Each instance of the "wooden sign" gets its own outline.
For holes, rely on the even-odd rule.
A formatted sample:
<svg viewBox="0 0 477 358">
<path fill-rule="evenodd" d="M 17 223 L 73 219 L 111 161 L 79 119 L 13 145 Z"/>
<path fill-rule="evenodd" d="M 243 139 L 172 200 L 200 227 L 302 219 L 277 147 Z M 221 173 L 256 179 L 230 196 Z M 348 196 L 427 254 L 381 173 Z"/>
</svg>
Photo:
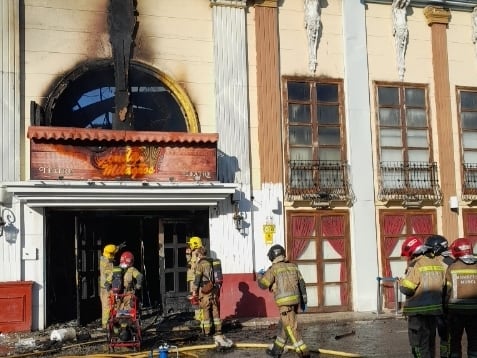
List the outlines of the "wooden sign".
<svg viewBox="0 0 477 358">
<path fill-rule="evenodd" d="M 30 127 L 29 132 L 31 151 L 31 179 L 52 180 L 119 180 L 164 181 L 217 181 L 217 162 L 216 135 L 205 135 L 184 133 L 164 134 L 129 132 L 122 137 L 115 131 L 99 130 L 104 133 L 87 136 L 69 133 L 62 128 L 61 133 L 56 128 L 50 126 L 46 133 L 44 127 Z M 93 133 L 98 130 L 88 130 Z"/>
</svg>

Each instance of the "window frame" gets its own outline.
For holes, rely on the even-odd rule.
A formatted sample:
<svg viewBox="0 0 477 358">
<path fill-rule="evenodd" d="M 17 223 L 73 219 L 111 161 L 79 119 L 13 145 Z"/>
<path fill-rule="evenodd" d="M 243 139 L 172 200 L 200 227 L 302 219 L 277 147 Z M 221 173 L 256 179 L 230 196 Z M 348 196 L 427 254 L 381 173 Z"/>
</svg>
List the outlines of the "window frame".
<svg viewBox="0 0 477 358">
<path fill-rule="evenodd" d="M 396 128 L 396 126 L 380 126 L 380 108 L 397 108 L 394 106 L 390 106 L 386 105 L 380 106 L 379 101 L 379 87 L 389 87 L 398 88 L 399 96 L 399 113 L 403 155 L 403 162 L 409 162 L 409 149 L 417 148 L 423 148 L 421 147 L 410 147 L 407 143 L 407 132 L 406 113 L 407 107 L 405 102 L 405 89 L 420 89 L 424 90 L 425 111 L 427 127 L 410 127 L 413 129 L 422 129 L 427 128 L 428 142 L 428 150 L 429 154 L 427 162 L 432 163 L 434 158 L 432 138 L 432 130 L 430 114 L 429 99 L 429 92 L 428 85 L 424 84 L 410 83 L 386 82 L 376 81 L 374 83 L 374 87 L 376 122 L 376 139 L 378 155 L 378 161 L 381 162 L 382 155 L 381 134 L 381 128 Z M 410 108 L 421 108 L 419 107 L 413 106 Z M 398 148 L 391 146 L 385 146 L 391 148 Z M 401 124 L 406 123 L 406 125 Z"/>
<path fill-rule="evenodd" d="M 346 127 L 344 98 L 344 85 L 342 79 L 322 78 L 315 78 L 295 76 L 284 76 L 282 79 L 283 113 L 283 127 L 284 159 L 286 171 L 285 176 L 288 185 L 292 185 L 290 176 L 289 163 L 291 159 L 291 151 L 292 147 L 289 140 L 290 131 L 289 104 L 308 104 L 310 107 L 310 124 L 312 137 L 311 144 L 307 146 L 301 145 L 295 147 L 310 147 L 312 151 L 312 156 L 311 161 L 320 162 L 319 153 L 320 149 L 333 148 L 339 149 L 340 155 L 339 164 L 346 162 L 347 158 Z M 316 119 L 320 104 L 330 104 L 337 105 L 338 111 L 338 124 L 319 124 Z M 298 83 L 308 83 L 310 91 L 310 100 L 289 100 L 288 95 L 288 85 L 293 82 Z M 339 128 L 339 144 L 325 144 L 320 146 L 318 139 L 319 135 L 318 128 Z M 318 101 L 316 90 L 318 85 L 337 85 L 337 101 Z M 303 125 L 303 123 L 297 123 L 297 125 Z"/>
<path fill-rule="evenodd" d="M 477 177 L 477 163 L 467 163 L 473 165 L 469 168 L 466 167 L 465 152 L 468 151 L 477 153 L 477 148 L 473 149 L 471 148 L 465 149 L 464 144 L 464 131 L 470 132 L 477 133 L 477 129 L 471 130 L 465 130 L 462 121 L 462 112 L 477 112 L 477 104 L 474 110 L 470 110 L 462 111 L 462 92 L 473 93 L 477 96 L 477 87 L 457 86 L 456 89 L 457 115 L 458 120 L 459 136 L 459 150 L 461 167 L 462 189 L 462 195 L 470 195 L 474 196 L 477 195 L 477 185 L 472 186 L 468 184 L 467 178 L 469 171 L 473 178 Z"/>
<path fill-rule="evenodd" d="M 432 123 L 430 115 L 429 94 L 429 88 L 427 84 L 374 81 L 375 124 L 377 161 L 379 164 L 377 167 L 379 180 L 381 187 L 377 197 L 384 195 L 389 197 L 389 195 L 399 196 L 403 195 L 412 197 L 416 195 L 428 195 L 435 192 L 438 178 L 434 161 L 432 130 Z M 421 161 L 409 161 L 409 151 L 415 149 L 417 150 L 425 148 L 421 146 L 408 146 L 408 128 L 419 130 L 425 129 L 427 133 L 427 147 L 428 157 L 427 162 Z M 398 128 L 400 132 L 401 146 L 382 146 L 381 128 Z M 379 100 L 379 89 L 384 87 L 397 88 L 399 97 L 399 101 L 398 105 L 380 105 Z M 381 125 L 380 110 L 383 108 L 397 108 L 399 111 L 399 126 L 393 126 Z M 425 115 L 426 126 L 409 126 L 407 122 L 406 111 L 410 108 L 423 108 Z M 424 91 L 424 107 L 406 105 L 405 92 L 408 89 L 419 89 Z M 398 149 L 402 152 L 402 162 L 398 161 L 383 161 L 383 148 Z M 384 163 L 396 163 L 390 166 L 385 170 Z M 427 178 L 427 181 L 423 182 L 421 178 Z M 397 185 L 394 183 L 402 183 Z"/>
</svg>

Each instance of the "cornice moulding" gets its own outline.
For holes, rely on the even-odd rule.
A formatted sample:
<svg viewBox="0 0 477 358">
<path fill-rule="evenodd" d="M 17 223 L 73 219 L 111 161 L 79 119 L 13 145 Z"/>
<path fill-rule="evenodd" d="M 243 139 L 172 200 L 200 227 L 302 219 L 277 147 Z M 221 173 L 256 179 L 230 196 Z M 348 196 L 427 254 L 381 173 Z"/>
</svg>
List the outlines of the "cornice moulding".
<svg viewBox="0 0 477 358">
<path fill-rule="evenodd" d="M 477 6 L 477 0 L 411 0 L 410 5 L 408 6 L 417 7 L 436 6 L 445 8 L 450 10 L 471 11 Z M 385 4 L 392 5 L 392 0 L 361 0 L 362 3 L 368 3 Z"/>
</svg>

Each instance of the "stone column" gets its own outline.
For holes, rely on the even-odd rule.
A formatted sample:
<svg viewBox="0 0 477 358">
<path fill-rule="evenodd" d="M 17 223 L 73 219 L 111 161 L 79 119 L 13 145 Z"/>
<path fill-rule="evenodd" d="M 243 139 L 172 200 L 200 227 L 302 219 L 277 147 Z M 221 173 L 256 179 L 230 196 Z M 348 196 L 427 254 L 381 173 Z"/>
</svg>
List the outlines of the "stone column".
<svg viewBox="0 0 477 358">
<path fill-rule="evenodd" d="M 21 108 L 19 79 L 20 75 L 19 21 L 19 14 L 20 0 L 10 0 L 8 1 L 0 1 L 0 26 L 2 39 L 0 49 L 0 139 L 1 143 L 0 162 L 0 182 L 5 181 L 15 181 L 20 180 L 21 162 L 22 155 L 20 151 L 21 137 L 20 108 Z"/>
<path fill-rule="evenodd" d="M 441 7 L 427 6 L 423 11 L 431 30 L 433 69 L 434 87 L 436 108 L 435 113 L 435 122 L 437 126 L 439 163 L 440 181 L 443 196 L 442 211 L 442 221 L 443 235 L 450 240 L 458 236 L 458 215 L 451 210 L 449 203 L 449 198 L 456 195 L 457 191 L 456 184 L 456 168 L 454 164 L 454 151 L 448 148 L 454 148 L 453 137 L 451 105 L 451 100 L 450 89 L 448 55 L 447 40 L 447 26 L 450 20 L 450 11 Z"/>
</svg>

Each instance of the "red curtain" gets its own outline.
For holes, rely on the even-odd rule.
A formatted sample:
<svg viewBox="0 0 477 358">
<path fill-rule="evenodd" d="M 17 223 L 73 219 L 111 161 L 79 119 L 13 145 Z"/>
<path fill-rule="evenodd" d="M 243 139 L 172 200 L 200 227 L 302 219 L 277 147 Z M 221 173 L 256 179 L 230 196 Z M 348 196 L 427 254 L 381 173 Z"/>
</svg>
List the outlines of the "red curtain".
<svg viewBox="0 0 477 358">
<path fill-rule="evenodd" d="M 337 236 L 341 238 L 331 239 L 327 240 L 335 251 L 343 258 L 345 254 L 345 242 L 343 238 L 344 232 L 344 218 L 341 216 L 324 216 L 321 221 L 322 225 L 322 236 L 324 237 Z M 340 265 L 340 281 L 342 282 L 340 285 L 340 295 L 341 305 L 345 305 L 348 300 L 347 280 L 346 271 L 346 267 L 342 262 Z"/>
<path fill-rule="evenodd" d="M 293 238 L 292 243 L 292 247 L 290 259 L 295 260 L 299 258 L 307 246 L 309 242 L 308 237 L 312 235 L 314 230 L 314 217 L 310 216 L 292 216 L 292 234 Z"/>
<path fill-rule="evenodd" d="M 411 226 L 415 234 L 429 235 L 432 234 L 433 230 L 432 216 L 430 215 L 413 215 L 415 216 L 411 216 Z"/>
<path fill-rule="evenodd" d="M 383 248 L 385 257 L 385 261 L 383 269 L 383 277 L 393 277 L 391 269 L 390 264 L 389 258 L 399 240 L 399 236 L 402 232 L 405 225 L 405 215 L 385 215 L 383 219 L 384 240 L 383 244 Z M 384 295 L 387 303 L 394 302 L 394 293 L 392 289 L 385 284 L 384 287 Z"/>
<path fill-rule="evenodd" d="M 476 251 L 475 246 L 477 243 L 477 215 L 472 213 L 468 213 L 465 218 L 466 226 L 466 237 L 471 241 L 474 248 L 474 254 Z"/>
</svg>

